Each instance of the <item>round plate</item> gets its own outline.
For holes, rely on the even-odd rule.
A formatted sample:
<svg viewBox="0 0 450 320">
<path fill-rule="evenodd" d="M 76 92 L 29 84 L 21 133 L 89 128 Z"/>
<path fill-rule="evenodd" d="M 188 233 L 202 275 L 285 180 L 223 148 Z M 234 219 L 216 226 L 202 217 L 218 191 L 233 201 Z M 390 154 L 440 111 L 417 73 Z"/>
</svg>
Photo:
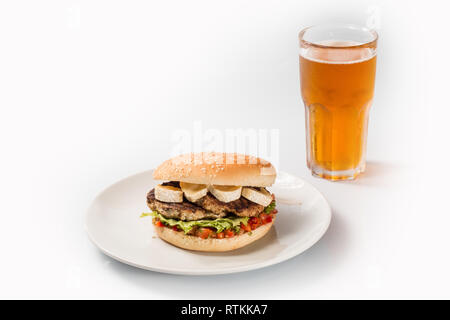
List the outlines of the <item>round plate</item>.
<svg viewBox="0 0 450 320">
<path fill-rule="evenodd" d="M 152 171 L 147 171 L 126 178 L 112 185 L 97 196 L 88 210 L 86 218 L 86 229 L 92 242 L 105 254 L 119 261 L 136 267 L 159 272 L 178 274 L 199 275 L 224 274 L 252 270 L 272 265 L 296 256 L 309 248 L 321 238 L 328 228 L 331 218 L 331 210 L 325 198 L 313 187 L 301 179 L 283 172 L 278 173 L 277 181 L 269 190 L 276 194 L 278 212 L 276 222 L 270 231 L 261 239 L 245 247 L 234 251 L 219 253 L 212 253 L 189 251 L 175 247 L 158 238 L 154 232 L 150 217 L 140 218 L 141 212 L 149 212 L 146 203 L 146 193 L 158 183 L 152 179 Z"/>
</svg>

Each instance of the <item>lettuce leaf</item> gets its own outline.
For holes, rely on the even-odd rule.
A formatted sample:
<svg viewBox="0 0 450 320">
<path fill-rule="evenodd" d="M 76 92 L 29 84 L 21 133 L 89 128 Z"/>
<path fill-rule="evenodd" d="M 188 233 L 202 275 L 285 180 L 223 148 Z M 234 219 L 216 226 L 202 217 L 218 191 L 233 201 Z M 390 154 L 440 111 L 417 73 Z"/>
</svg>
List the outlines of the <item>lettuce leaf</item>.
<svg viewBox="0 0 450 320">
<path fill-rule="evenodd" d="M 213 220 L 204 219 L 202 220 L 188 221 L 184 221 L 176 219 L 167 218 L 163 216 L 156 211 L 148 213 L 142 213 L 141 217 L 151 216 L 159 218 L 161 222 L 168 225 L 172 227 L 177 226 L 181 229 L 187 234 L 194 226 L 205 227 L 209 227 L 216 228 L 217 232 L 221 232 L 227 229 L 231 229 L 238 230 L 241 223 L 247 225 L 249 218 L 247 217 L 240 217 L 220 218 Z"/>
<path fill-rule="evenodd" d="M 274 200 L 266 207 L 265 207 L 264 211 L 267 215 L 268 214 L 275 209 L 276 205 L 276 201 Z"/>
</svg>

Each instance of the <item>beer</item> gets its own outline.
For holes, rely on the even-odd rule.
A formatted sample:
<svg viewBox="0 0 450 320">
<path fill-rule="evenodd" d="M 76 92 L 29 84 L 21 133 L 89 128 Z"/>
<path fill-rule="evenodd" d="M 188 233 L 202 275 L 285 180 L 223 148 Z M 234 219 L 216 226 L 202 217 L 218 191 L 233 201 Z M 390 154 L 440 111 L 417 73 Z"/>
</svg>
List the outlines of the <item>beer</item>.
<svg viewBox="0 0 450 320">
<path fill-rule="evenodd" d="M 372 103 L 375 79 L 376 61 L 376 49 L 353 41 L 336 41 L 330 40 L 318 42 L 316 46 L 308 46 L 301 48 L 300 57 L 301 92 L 305 106 L 307 139 L 307 163 L 313 174 L 331 180 L 354 179 L 365 167 L 365 152 L 369 110 Z"/>
</svg>

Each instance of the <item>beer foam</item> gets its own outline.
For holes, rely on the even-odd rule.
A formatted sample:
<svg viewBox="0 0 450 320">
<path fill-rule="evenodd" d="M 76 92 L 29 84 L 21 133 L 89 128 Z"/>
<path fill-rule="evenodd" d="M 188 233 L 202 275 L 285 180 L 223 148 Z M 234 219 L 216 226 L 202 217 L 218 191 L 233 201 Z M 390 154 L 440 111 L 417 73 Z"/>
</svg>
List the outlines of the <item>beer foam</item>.
<svg viewBox="0 0 450 320">
<path fill-rule="evenodd" d="M 357 46 L 363 44 L 355 41 L 348 41 L 326 40 L 317 43 L 318 45 L 331 46 L 334 48 L 322 48 L 318 47 L 300 48 L 300 55 L 304 58 L 315 62 L 331 64 L 351 64 L 358 63 L 369 60 L 376 55 L 375 49 L 367 48 L 350 48 L 353 46 Z"/>
</svg>

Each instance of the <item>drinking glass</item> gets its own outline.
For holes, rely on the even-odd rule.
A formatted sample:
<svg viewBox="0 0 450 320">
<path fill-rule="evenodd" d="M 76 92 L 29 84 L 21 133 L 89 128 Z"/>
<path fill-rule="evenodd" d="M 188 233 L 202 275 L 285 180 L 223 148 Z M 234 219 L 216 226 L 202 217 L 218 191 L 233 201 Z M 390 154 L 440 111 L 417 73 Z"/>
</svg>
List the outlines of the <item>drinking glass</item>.
<svg viewBox="0 0 450 320">
<path fill-rule="evenodd" d="M 378 35 L 375 31 L 352 25 L 325 25 L 309 27 L 299 33 L 300 51 L 300 77 L 302 98 L 305 106 L 307 158 L 307 164 L 313 175 L 330 180 L 352 180 L 365 170 L 365 158 L 369 112 L 373 100 L 376 68 L 376 52 Z"/>
</svg>

